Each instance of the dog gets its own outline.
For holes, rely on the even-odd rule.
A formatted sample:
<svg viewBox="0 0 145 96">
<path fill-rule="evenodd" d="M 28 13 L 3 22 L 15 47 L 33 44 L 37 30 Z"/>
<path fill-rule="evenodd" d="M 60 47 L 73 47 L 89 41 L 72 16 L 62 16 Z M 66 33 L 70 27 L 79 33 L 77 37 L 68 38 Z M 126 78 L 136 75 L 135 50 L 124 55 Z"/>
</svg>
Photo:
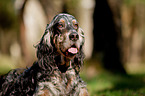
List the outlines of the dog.
<svg viewBox="0 0 145 96">
<path fill-rule="evenodd" d="M 0 77 L 0 85 L 1 83 L 0 92 L 0 96 L 88 96 L 88 92 L 86 87 L 86 83 L 81 79 L 79 73 L 81 68 L 83 64 L 84 55 L 83 50 L 83 46 L 85 41 L 84 34 L 83 30 L 79 27 L 78 23 L 74 16 L 64 13 L 62 13 L 55 16 L 50 24 L 48 24 L 44 33 L 39 43 L 36 47 L 37 51 L 37 57 L 38 59 L 31 67 L 24 70 L 20 69 L 16 69 L 12 70 L 7 74 Z"/>
</svg>

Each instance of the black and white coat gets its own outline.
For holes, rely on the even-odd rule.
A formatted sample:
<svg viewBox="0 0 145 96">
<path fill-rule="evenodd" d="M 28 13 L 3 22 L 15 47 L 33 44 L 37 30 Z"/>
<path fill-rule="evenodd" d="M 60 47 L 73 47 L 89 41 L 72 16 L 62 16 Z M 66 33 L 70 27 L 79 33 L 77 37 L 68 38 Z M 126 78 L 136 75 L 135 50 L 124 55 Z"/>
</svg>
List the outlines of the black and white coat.
<svg viewBox="0 0 145 96">
<path fill-rule="evenodd" d="M 79 75 L 80 70 L 83 63 L 84 56 L 82 47 L 84 43 L 84 34 L 82 30 L 78 25 L 78 23 L 76 19 L 71 15 L 67 14 L 60 14 L 55 16 L 51 23 L 47 26 L 43 36 L 42 37 L 39 44 L 36 46 L 37 50 L 37 56 L 38 60 L 29 68 L 24 70 L 20 69 L 11 70 L 7 75 L 1 76 L 0 85 L 1 83 L 0 92 L 0 96 L 88 96 L 86 85 L 82 80 Z"/>
</svg>

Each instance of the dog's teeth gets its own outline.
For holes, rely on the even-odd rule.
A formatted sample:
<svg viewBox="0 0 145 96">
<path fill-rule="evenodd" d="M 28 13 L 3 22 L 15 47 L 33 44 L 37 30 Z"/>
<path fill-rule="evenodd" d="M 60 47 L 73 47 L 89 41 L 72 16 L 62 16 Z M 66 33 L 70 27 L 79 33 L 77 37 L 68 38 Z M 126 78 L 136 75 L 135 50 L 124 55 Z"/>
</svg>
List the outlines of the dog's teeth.
<svg viewBox="0 0 145 96">
<path fill-rule="evenodd" d="M 68 51 L 69 52 L 73 54 L 76 54 L 78 52 L 77 48 L 69 48 Z"/>
</svg>

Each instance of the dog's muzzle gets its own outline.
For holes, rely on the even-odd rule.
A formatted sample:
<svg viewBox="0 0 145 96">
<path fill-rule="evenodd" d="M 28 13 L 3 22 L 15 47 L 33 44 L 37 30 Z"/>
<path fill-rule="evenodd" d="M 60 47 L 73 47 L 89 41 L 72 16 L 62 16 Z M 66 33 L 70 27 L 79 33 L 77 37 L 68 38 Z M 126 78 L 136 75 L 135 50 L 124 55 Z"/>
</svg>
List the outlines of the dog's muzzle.
<svg viewBox="0 0 145 96">
<path fill-rule="evenodd" d="M 75 43 L 78 39 L 79 41 L 79 36 L 77 32 L 73 32 L 69 35 L 69 39 Z M 73 54 L 77 54 L 78 53 L 78 49 L 74 46 L 72 48 L 71 46 L 68 50 L 69 53 Z"/>
</svg>

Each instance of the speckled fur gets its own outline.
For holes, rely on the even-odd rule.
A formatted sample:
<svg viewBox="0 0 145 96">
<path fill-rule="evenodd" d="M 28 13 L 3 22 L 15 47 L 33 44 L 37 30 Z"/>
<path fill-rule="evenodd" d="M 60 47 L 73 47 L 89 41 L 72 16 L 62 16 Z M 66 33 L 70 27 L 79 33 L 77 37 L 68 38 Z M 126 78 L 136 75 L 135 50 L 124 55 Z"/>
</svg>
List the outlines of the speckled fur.
<svg viewBox="0 0 145 96">
<path fill-rule="evenodd" d="M 86 85 L 82 80 L 79 75 L 80 69 L 83 64 L 83 62 L 84 56 L 82 47 L 84 43 L 83 31 L 80 29 L 77 30 L 80 37 L 78 41 L 75 42 L 76 45 L 79 46 L 79 52 L 74 56 L 70 58 L 72 59 L 65 59 L 68 57 L 65 57 L 58 51 L 57 44 L 63 40 L 66 40 L 61 37 L 66 35 L 65 34 L 59 36 L 58 32 L 56 36 L 53 24 L 54 26 L 58 18 L 75 18 L 71 15 L 67 14 L 58 14 L 53 20 L 46 28 L 45 32 L 39 44 L 36 46 L 37 50 L 37 57 L 38 59 L 30 68 L 26 69 L 16 69 L 12 70 L 7 74 L 0 77 L 0 85 L 1 83 L 0 90 L 0 96 L 88 96 Z M 55 37 L 58 36 L 57 42 L 55 41 Z M 62 44 L 58 46 L 62 47 L 64 45 Z M 66 41 L 62 41 L 66 44 L 67 43 Z M 71 41 L 67 42 L 70 43 L 69 45 L 71 45 Z M 65 65 L 67 61 L 69 64 Z M 69 32 L 71 32 L 70 29 Z"/>
</svg>

